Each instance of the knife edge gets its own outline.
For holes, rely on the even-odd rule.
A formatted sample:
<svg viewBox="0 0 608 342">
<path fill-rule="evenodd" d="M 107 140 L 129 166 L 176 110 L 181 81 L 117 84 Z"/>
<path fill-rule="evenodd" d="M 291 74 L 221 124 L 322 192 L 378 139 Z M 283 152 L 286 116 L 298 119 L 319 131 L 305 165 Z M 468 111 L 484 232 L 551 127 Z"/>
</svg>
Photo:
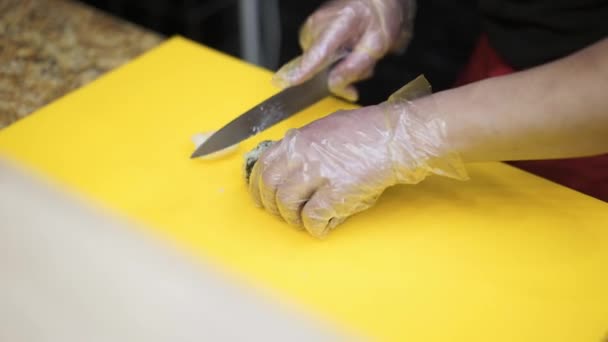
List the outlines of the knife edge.
<svg viewBox="0 0 608 342">
<path fill-rule="evenodd" d="M 259 133 L 312 105 L 330 95 L 327 85 L 328 70 L 325 70 L 309 80 L 301 84 L 287 88 L 256 105 L 241 115 L 237 117 L 212 135 L 194 151 L 190 158 L 194 158 L 204 156 L 221 150 L 231 146 Z"/>
</svg>

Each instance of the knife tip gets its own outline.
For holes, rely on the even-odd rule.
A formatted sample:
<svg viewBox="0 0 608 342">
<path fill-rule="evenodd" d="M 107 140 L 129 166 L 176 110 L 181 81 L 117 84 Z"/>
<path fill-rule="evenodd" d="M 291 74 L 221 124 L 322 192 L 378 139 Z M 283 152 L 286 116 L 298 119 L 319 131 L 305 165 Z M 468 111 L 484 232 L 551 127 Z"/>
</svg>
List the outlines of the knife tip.
<svg viewBox="0 0 608 342">
<path fill-rule="evenodd" d="M 200 153 L 197 151 L 195 151 L 195 152 L 191 154 L 190 159 L 194 159 L 198 157 L 199 157 Z"/>
</svg>

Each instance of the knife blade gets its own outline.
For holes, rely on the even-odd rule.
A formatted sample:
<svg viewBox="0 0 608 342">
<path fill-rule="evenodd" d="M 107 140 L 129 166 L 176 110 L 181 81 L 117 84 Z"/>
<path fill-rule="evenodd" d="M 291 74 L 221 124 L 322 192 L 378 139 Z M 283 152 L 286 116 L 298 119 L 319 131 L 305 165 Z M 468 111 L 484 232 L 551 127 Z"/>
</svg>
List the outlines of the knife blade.
<svg viewBox="0 0 608 342">
<path fill-rule="evenodd" d="M 240 116 L 236 118 L 215 133 L 196 149 L 190 158 L 194 158 L 204 156 L 218 151 L 233 145 L 259 133 L 308 107 L 330 95 L 330 91 L 327 87 L 327 80 L 330 68 L 326 68 L 307 81 L 298 85 L 287 88 L 255 106 Z"/>
</svg>

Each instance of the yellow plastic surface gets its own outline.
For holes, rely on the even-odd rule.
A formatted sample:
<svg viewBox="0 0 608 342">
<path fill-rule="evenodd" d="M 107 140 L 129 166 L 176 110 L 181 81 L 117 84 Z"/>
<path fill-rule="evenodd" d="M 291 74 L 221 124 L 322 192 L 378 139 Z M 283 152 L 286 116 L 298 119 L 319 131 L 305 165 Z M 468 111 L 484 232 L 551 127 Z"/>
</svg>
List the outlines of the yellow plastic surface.
<svg viewBox="0 0 608 342">
<path fill-rule="evenodd" d="M 374 208 L 351 219 L 321 242 L 254 207 L 248 196 L 241 173 L 242 154 L 266 137 L 279 138 L 287 128 L 299 126 L 348 104 L 329 98 L 274 128 L 245 142 L 237 154 L 218 161 L 189 160 L 193 147 L 189 137 L 196 132 L 214 130 L 277 91 L 270 84 L 270 73 L 181 38 L 174 38 L 136 61 L 57 101 L 0 133 L 0 152 L 120 215 L 148 224 L 156 233 L 193 255 L 214 262 L 224 270 L 291 302 L 338 327 L 379 340 L 412 341 L 599 341 L 608 334 L 608 205 L 602 202 L 499 163 L 471 165 L 469 183 L 433 177 L 418 186 L 402 186 L 388 190 Z"/>
</svg>

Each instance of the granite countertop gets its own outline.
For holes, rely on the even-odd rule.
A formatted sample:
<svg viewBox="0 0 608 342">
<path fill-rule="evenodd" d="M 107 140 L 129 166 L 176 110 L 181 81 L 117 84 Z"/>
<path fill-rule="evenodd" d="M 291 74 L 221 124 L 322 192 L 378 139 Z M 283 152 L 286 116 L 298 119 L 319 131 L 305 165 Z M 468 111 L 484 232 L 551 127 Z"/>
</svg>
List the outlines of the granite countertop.
<svg viewBox="0 0 608 342">
<path fill-rule="evenodd" d="M 72 0 L 0 0 L 0 129 L 30 114 L 39 108 L 69 92 L 88 83 L 104 73 L 121 65 L 162 42 L 163 37 Z"/>
</svg>

